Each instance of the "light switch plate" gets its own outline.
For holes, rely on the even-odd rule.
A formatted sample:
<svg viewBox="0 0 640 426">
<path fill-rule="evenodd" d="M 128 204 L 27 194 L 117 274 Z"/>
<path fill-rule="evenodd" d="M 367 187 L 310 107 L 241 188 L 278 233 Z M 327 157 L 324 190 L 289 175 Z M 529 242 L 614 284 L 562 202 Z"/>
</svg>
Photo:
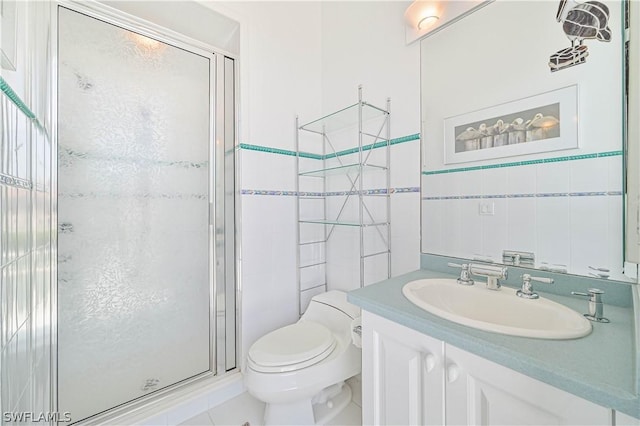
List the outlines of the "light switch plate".
<svg viewBox="0 0 640 426">
<path fill-rule="evenodd" d="M 493 202 L 480 202 L 479 205 L 479 214 L 482 215 L 492 216 L 495 215 L 495 203 Z"/>
</svg>

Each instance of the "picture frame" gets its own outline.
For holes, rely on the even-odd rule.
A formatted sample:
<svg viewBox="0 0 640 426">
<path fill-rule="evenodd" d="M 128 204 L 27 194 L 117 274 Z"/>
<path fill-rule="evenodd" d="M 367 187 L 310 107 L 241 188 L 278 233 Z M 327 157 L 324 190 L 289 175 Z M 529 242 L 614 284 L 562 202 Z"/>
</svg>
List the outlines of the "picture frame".
<svg viewBox="0 0 640 426">
<path fill-rule="evenodd" d="M 0 67 L 8 70 L 15 71 L 17 64 L 17 0 L 0 0 Z"/>
<path fill-rule="evenodd" d="M 468 162 L 578 148 L 578 85 L 570 86 L 444 119 L 444 164 L 451 164 Z"/>
</svg>

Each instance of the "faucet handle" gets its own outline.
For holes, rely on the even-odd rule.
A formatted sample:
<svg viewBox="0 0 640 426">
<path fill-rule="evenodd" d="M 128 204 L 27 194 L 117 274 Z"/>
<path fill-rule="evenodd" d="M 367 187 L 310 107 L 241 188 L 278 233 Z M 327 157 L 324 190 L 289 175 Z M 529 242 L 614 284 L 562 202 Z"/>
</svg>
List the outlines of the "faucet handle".
<svg viewBox="0 0 640 426">
<path fill-rule="evenodd" d="M 532 276 L 529 274 L 523 274 L 522 276 L 523 280 L 527 280 L 539 282 L 548 284 L 552 284 L 554 283 L 554 279 L 546 277 L 538 277 Z"/>
<path fill-rule="evenodd" d="M 449 262 L 447 265 L 450 267 L 459 268 L 461 269 L 460 276 L 457 280 L 458 284 L 465 285 L 473 285 L 475 281 L 471 278 L 469 269 L 470 265 L 465 263 L 466 264 L 460 264 Z"/>
<path fill-rule="evenodd" d="M 531 276 L 530 274 L 522 274 L 522 288 L 515 293 L 519 297 L 527 299 L 538 299 L 539 295 L 533 291 L 533 286 L 530 281 L 534 281 L 549 284 L 555 283 L 552 278 L 540 277 Z"/>
<path fill-rule="evenodd" d="M 588 297 L 590 302 L 598 303 L 602 303 L 602 296 L 605 292 L 602 290 L 595 288 L 590 288 L 589 290 L 588 288 L 588 293 L 571 291 L 571 294 L 574 295 Z"/>
<path fill-rule="evenodd" d="M 574 295 L 588 297 L 589 299 L 589 313 L 583 315 L 587 318 L 592 321 L 606 323 L 610 323 L 609 319 L 603 317 L 603 309 L 604 305 L 602 301 L 602 296 L 605 292 L 602 290 L 595 288 L 590 288 L 587 293 L 580 292 L 576 292 L 572 291 L 571 294 Z"/>
</svg>

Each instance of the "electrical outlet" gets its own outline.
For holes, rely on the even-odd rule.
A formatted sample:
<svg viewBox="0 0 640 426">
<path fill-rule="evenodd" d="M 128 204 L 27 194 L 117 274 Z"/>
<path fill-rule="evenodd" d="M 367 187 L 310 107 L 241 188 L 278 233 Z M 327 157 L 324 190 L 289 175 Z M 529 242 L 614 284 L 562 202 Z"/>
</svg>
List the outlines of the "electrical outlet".
<svg viewBox="0 0 640 426">
<path fill-rule="evenodd" d="M 495 215 L 495 203 L 493 202 L 480 202 L 479 205 L 479 215 L 484 215 L 491 216 Z"/>
</svg>

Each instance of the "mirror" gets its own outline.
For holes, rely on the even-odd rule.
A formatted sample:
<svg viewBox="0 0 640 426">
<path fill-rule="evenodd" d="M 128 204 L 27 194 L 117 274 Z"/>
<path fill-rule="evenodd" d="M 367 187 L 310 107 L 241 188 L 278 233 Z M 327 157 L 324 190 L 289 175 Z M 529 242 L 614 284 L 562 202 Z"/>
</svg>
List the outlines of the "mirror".
<svg viewBox="0 0 640 426">
<path fill-rule="evenodd" d="M 627 1 L 625 18 L 628 36 L 625 48 L 626 66 L 626 80 L 625 89 L 627 110 L 625 116 L 626 125 L 627 167 L 626 192 L 627 194 L 626 217 L 625 259 L 631 262 L 640 263 L 640 123 L 637 119 L 640 113 L 640 90 L 638 86 L 640 81 L 637 77 L 640 72 L 640 54 L 637 47 L 640 43 L 640 3 Z M 635 50 L 628 47 L 635 46 Z M 629 120 L 629 116 L 636 119 Z"/>
<path fill-rule="evenodd" d="M 624 79 L 623 2 L 603 0 L 609 10 L 608 23 L 600 8 L 593 38 L 581 40 L 585 30 L 571 23 L 571 13 L 582 13 L 585 7 L 574 2 L 504 1 L 498 0 L 451 26 L 421 41 L 422 175 L 422 252 L 464 258 L 520 265 L 561 272 L 621 280 L 630 280 L 624 273 L 624 210 L 623 83 Z"/>
</svg>

